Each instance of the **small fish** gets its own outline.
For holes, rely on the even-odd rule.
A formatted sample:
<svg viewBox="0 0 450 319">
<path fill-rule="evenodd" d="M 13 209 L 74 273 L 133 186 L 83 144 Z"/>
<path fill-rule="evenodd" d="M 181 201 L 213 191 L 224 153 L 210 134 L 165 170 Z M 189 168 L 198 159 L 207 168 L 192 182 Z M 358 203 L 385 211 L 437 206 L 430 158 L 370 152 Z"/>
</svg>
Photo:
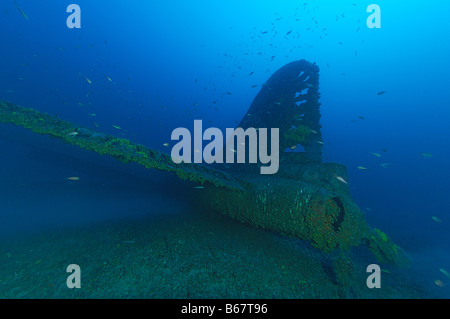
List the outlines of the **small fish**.
<svg viewBox="0 0 450 319">
<path fill-rule="evenodd" d="M 294 145 L 289 148 L 293 150 L 297 149 L 298 146 L 296 145 Z"/>
<path fill-rule="evenodd" d="M 281 105 L 281 102 L 274 102 L 274 104 Z"/>
<path fill-rule="evenodd" d="M 80 179 L 80 178 L 75 176 L 73 177 L 68 177 L 67 180 L 75 181 L 79 181 Z"/>
<path fill-rule="evenodd" d="M 112 79 L 107 75 L 105 75 L 106 79 L 110 82 L 112 82 Z"/>
<path fill-rule="evenodd" d="M 16 1 L 14 1 L 14 3 L 16 7 L 23 17 L 28 20 L 28 16 L 24 13 L 18 5 Z"/>
<path fill-rule="evenodd" d="M 381 91 L 376 94 L 379 96 L 380 96 L 386 93 L 386 91 Z"/>
<path fill-rule="evenodd" d="M 227 95 L 232 95 L 232 93 L 230 92 L 226 92 Z"/>
<path fill-rule="evenodd" d="M 94 117 L 97 115 L 95 113 L 91 113 L 87 115 L 90 115 L 88 116 Z"/>
<path fill-rule="evenodd" d="M 116 129 L 121 130 L 121 127 L 114 125 L 111 126 Z"/>
<path fill-rule="evenodd" d="M 168 147 L 169 145 L 169 143 L 164 143 L 163 146 Z"/>
<path fill-rule="evenodd" d="M 431 153 L 421 153 L 421 157 L 422 156 L 426 158 L 429 158 L 433 156 Z"/>
<path fill-rule="evenodd" d="M 391 163 L 383 163 L 379 165 L 383 168 L 384 168 L 388 167 L 390 164 Z"/>
<path fill-rule="evenodd" d="M 441 288 L 445 286 L 444 282 L 440 280 L 435 280 L 435 282 L 434 282 L 437 286 L 441 287 Z"/>
<path fill-rule="evenodd" d="M 235 153 L 236 153 L 238 152 L 234 149 L 228 149 L 231 151 Z"/>
<path fill-rule="evenodd" d="M 369 169 L 363 166 L 358 166 L 357 168 L 361 170 L 366 170 Z"/>
<path fill-rule="evenodd" d="M 310 132 L 314 134 L 317 134 L 317 131 L 312 129 L 310 129 Z"/>
<path fill-rule="evenodd" d="M 376 157 L 380 158 L 381 156 L 381 154 L 374 152 L 371 153 L 371 154 Z"/>
<path fill-rule="evenodd" d="M 198 186 L 194 187 L 194 189 L 204 189 L 204 187 L 202 186 Z"/>
<path fill-rule="evenodd" d="M 366 118 L 362 116 L 358 116 L 359 119 L 364 120 Z"/>
<path fill-rule="evenodd" d="M 254 74 L 254 72 L 250 72 L 248 75 L 250 76 Z"/>
<path fill-rule="evenodd" d="M 315 142 L 321 145 L 324 145 L 324 142 L 322 141 L 317 141 Z"/>
<path fill-rule="evenodd" d="M 430 217 L 433 218 L 431 219 L 438 223 L 442 223 L 442 220 L 439 218 L 435 216 Z"/>
<path fill-rule="evenodd" d="M 98 123 L 94 122 L 93 125 L 98 128 L 99 127 Z"/>
<path fill-rule="evenodd" d="M 92 84 L 92 82 L 89 78 L 85 77 L 84 76 L 84 80 L 89 84 Z"/>
<path fill-rule="evenodd" d="M 259 85 L 252 85 L 251 88 L 255 88 Z"/>
<path fill-rule="evenodd" d="M 287 36 L 292 33 L 292 30 L 291 30 L 287 32 L 286 35 Z"/>
<path fill-rule="evenodd" d="M 73 137 L 78 135 L 79 133 L 75 131 L 74 131 L 67 133 L 68 138 L 69 137 Z"/>
<path fill-rule="evenodd" d="M 445 275 L 446 277 L 450 279 L 450 273 L 446 270 L 442 268 L 439 269 L 441 273 Z"/>
<path fill-rule="evenodd" d="M 345 184 L 348 184 L 346 180 L 340 176 L 336 176 L 336 178 L 340 181 Z"/>
</svg>

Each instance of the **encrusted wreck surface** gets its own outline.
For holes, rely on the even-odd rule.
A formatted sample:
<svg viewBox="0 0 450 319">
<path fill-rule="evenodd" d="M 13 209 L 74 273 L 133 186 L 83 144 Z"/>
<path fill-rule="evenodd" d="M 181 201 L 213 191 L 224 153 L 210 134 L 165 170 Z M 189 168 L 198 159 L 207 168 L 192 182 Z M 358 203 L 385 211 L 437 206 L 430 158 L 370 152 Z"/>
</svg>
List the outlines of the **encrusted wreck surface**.
<svg viewBox="0 0 450 319">
<path fill-rule="evenodd" d="M 164 171 L 175 172 L 179 178 L 202 183 L 208 182 L 218 187 L 224 187 L 232 190 L 239 191 L 243 190 L 242 186 L 230 175 L 224 172 L 208 167 L 197 165 L 191 165 L 183 163 L 175 164 L 169 155 L 129 141 L 123 138 L 119 138 L 106 134 L 102 133 L 62 120 L 55 116 L 40 112 L 30 108 L 26 108 L 10 103 L 0 101 L 0 123 L 10 123 L 27 128 L 38 134 L 51 136 L 57 138 L 63 142 L 75 145 L 87 150 L 96 152 L 103 155 L 109 155 L 124 163 L 135 162 L 147 168 L 152 168 Z"/>
</svg>

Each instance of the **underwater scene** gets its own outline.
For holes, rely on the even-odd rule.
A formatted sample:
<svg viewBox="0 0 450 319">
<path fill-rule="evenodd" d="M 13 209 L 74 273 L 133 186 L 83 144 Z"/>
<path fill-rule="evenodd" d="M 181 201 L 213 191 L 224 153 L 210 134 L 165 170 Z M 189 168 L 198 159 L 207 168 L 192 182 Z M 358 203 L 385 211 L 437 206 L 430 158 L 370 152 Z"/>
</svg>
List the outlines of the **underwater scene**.
<svg viewBox="0 0 450 319">
<path fill-rule="evenodd" d="M 3 0 L 0 5 L 0 299 L 444 299 L 450 298 L 450 124 L 449 58 L 450 2 L 442 0 L 422 1 L 299 0 L 265 1 L 175 0 L 171 1 Z"/>
</svg>

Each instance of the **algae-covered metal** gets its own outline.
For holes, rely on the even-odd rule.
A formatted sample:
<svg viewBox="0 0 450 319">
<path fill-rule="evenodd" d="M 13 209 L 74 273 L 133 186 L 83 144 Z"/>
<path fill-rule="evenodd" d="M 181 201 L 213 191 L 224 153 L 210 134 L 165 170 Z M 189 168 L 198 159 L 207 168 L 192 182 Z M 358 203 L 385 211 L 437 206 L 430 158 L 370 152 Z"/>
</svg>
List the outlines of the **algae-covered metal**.
<svg viewBox="0 0 450 319">
<path fill-rule="evenodd" d="M 46 135 L 54 137 L 66 143 L 78 146 L 84 149 L 102 154 L 109 155 L 124 163 L 135 162 L 147 168 L 152 168 L 164 171 L 174 172 L 183 180 L 188 179 L 195 182 L 203 183 L 208 182 L 218 187 L 223 187 L 237 191 L 242 191 L 243 189 L 239 182 L 229 174 L 209 167 L 198 165 L 191 165 L 183 163 L 175 164 L 169 155 L 129 141 L 123 138 L 119 138 L 106 134 L 102 133 L 62 120 L 55 116 L 40 112 L 30 108 L 26 108 L 10 103 L 0 101 L 0 123 L 10 123 L 27 128 L 38 134 Z"/>
</svg>

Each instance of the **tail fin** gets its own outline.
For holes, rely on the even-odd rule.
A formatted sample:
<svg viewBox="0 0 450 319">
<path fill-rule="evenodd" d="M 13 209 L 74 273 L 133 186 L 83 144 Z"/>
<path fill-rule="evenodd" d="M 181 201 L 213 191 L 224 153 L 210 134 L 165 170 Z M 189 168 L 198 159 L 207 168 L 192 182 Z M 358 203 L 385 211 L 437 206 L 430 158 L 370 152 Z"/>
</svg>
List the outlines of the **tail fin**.
<svg viewBox="0 0 450 319">
<path fill-rule="evenodd" d="M 258 128 L 279 128 L 280 162 L 295 163 L 317 163 L 322 161 L 322 142 L 319 122 L 321 117 L 319 108 L 320 104 L 318 101 L 320 97 L 318 81 L 319 77 L 319 69 L 317 65 L 303 60 L 288 63 L 273 74 L 265 84 L 252 103 L 249 110 L 238 126 L 244 129 L 251 127 Z"/>
</svg>

